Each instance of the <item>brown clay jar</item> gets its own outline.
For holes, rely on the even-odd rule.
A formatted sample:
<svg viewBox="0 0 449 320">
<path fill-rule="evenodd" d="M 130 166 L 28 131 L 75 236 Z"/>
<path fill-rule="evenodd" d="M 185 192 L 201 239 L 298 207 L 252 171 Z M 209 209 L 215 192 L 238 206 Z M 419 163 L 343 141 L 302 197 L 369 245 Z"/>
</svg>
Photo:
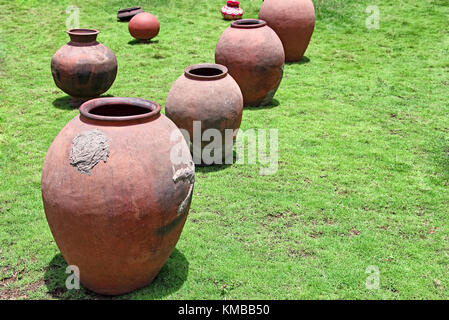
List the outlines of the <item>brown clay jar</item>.
<svg viewBox="0 0 449 320">
<path fill-rule="evenodd" d="M 230 74 L 237 82 L 242 92 L 245 106 L 262 106 L 270 104 L 283 76 L 283 69 L 285 57 L 281 41 L 274 31 L 268 26 L 265 21 L 256 19 L 235 20 L 222 34 L 217 44 L 215 54 L 215 62 L 224 65 L 228 68 Z"/>
<path fill-rule="evenodd" d="M 293 62 L 301 60 L 309 44 L 315 25 L 315 10 L 312 0 L 264 0 L 259 13 L 259 18 L 265 20 L 270 27 L 274 30 L 282 41 L 285 53 L 286 62 Z"/>
<path fill-rule="evenodd" d="M 166 114 L 178 127 L 187 131 L 195 164 L 204 165 L 233 163 L 233 143 L 242 120 L 243 104 L 243 99 L 241 91 L 235 80 L 228 74 L 228 70 L 225 66 L 216 64 L 196 64 L 186 68 L 183 75 L 178 78 L 172 86 L 167 97 L 165 109 Z M 216 137 L 206 137 L 208 129 L 215 129 Z"/>
<path fill-rule="evenodd" d="M 108 48 L 102 44 L 96 41 L 99 31 L 92 29 L 72 29 L 67 31 L 70 37 L 71 41 L 59 49 L 52 58 L 51 65 L 52 74 L 56 85 L 63 91 L 72 97 L 70 104 L 75 107 L 79 107 L 85 101 L 93 98 L 98 97 L 109 89 L 115 80 L 117 72 L 117 59 L 113 52 Z"/>
<path fill-rule="evenodd" d="M 80 274 L 80 282 L 89 289 L 100 294 L 111 295 L 123 294 L 144 286 L 151 282 L 170 256 L 180 236 L 189 210 L 194 185 L 194 165 L 187 145 L 175 124 L 160 112 L 159 104 L 146 100 L 131 98 L 97 98 L 84 103 L 80 108 L 80 113 L 66 125 L 53 141 L 46 156 L 42 173 L 42 197 L 47 220 L 55 240 L 67 264 L 78 266 Z M 177 132 L 181 138 L 174 142 L 171 136 Z M 173 157 L 172 148 L 180 151 Z"/>
</svg>

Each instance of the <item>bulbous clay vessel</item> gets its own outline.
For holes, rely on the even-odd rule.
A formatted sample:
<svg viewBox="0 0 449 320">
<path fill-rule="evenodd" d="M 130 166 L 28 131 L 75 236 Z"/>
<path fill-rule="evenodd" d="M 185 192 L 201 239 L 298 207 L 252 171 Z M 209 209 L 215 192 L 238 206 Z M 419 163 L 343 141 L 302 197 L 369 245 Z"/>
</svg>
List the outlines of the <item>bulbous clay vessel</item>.
<svg viewBox="0 0 449 320">
<path fill-rule="evenodd" d="M 51 67 L 53 78 L 57 86 L 63 91 L 72 97 L 70 104 L 75 107 L 79 107 L 85 101 L 93 98 L 98 97 L 109 89 L 115 80 L 117 72 L 117 62 L 116 57 L 110 49 L 96 41 L 99 31 L 92 29 L 72 29 L 67 31 L 70 37 L 71 41 L 59 49 L 52 58 Z"/>
<path fill-rule="evenodd" d="M 155 16 L 147 12 L 143 12 L 134 16 L 130 21 L 128 25 L 128 28 L 131 35 L 142 42 L 149 42 L 150 40 L 158 35 L 160 28 L 160 24 Z"/>
<path fill-rule="evenodd" d="M 184 74 L 177 79 L 171 88 L 167 97 L 165 109 L 167 116 L 180 128 L 184 129 L 188 132 L 195 164 L 202 165 L 232 163 L 233 157 L 233 142 L 241 123 L 243 108 L 243 98 L 239 87 L 235 80 L 229 75 L 226 67 L 218 64 L 197 64 L 186 68 Z M 208 129 L 215 129 L 219 135 L 212 138 L 206 137 Z M 202 137 L 207 141 L 202 141 Z"/>
<path fill-rule="evenodd" d="M 283 69 L 285 57 L 281 41 L 274 31 L 266 25 L 265 21 L 256 19 L 243 19 L 233 21 L 230 27 L 225 30 L 221 36 L 216 47 L 215 56 L 215 62 L 224 65 L 228 68 L 230 74 L 237 82 L 242 92 L 244 100 L 244 104 L 248 106 L 261 106 L 270 104 L 283 76 Z"/>
<path fill-rule="evenodd" d="M 180 236 L 189 210 L 194 184 L 194 166 L 188 147 L 179 130 L 173 122 L 160 113 L 159 105 L 148 100 L 129 98 L 100 98 L 88 101 L 80 107 L 80 113 L 65 126 L 52 143 L 45 158 L 42 174 L 42 197 L 47 220 L 55 240 L 66 262 L 79 268 L 81 283 L 87 288 L 100 294 L 113 295 L 122 294 L 144 286 L 152 281 L 171 254 Z M 179 133 L 179 141 L 171 141 L 172 133 Z M 176 152 L 171 155 L 173 147 Z"/>
<path fill-rule="evenodd" d="M 265 20 L 270 27 L 277 33 L 283 44 L 285 53 L 286 61 L 292 62 L 301 60 L 309 44 L 315 25 L 315 10 L 312 0 L 264 0 L 259 13 L 259 18 Z"/>
</svg>

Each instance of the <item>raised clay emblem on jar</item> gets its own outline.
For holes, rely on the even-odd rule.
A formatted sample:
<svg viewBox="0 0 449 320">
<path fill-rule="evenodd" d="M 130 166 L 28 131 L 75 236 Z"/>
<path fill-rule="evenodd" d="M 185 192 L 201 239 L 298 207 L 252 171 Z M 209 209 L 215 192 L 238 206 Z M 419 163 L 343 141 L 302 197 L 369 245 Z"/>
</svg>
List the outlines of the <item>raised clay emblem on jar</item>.
<svg viewBox="0 0 449 320">
<path fill-rule="evenodd" d="M 91 171 L 94 166 L 102 160 L 106 162 L 109 155 L 108 139 L 102 132 L 97 129 L 84 131 L 79 134 L 73 139 L 69 157 L 70 163 L 73 166 L 80 172 L 84 174 L 91 175 Z"/>
<path fill-rule="evenodd" d="M 174 174 L 173 179 L 173 180 L 176 184 L 177 182 L 182 181 L 186 182 L 190 184 L 189 188 L 188 193 L 185 199 L 182 201 L 177 210 L 178 215 L 184 214 L 190 201 L 192 195 L 195 178 L 195 167 L 193 161 L 190 161 L 187 167 L 179 169 L 175 171 L 173 167 Z"/>
</svg>

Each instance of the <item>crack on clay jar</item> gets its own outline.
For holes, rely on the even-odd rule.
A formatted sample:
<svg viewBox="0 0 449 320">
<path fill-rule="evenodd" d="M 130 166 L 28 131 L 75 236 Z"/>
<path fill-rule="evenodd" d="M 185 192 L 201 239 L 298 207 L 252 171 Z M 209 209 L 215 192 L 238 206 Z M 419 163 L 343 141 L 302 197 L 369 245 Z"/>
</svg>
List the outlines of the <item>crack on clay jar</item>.
<svg viewBox="0 0 449 320">
<path fill-rule="evenodd" d="M 106 162 L 109 155 L 108 139 L 102 132 L 97 129 L 82 132 L 73 139 L 69 157 L 70 163 L 73 166 L 80 172 L 84 174 L 91 175 L 91 170 L 96 164 L 102 160 Z"/>
<path fill-rule="evenodd" d="M 184 214 L 188 206 L 192 196 L 194 183 L 195 179 L 195 166 L 193 162 L 194 161 L 190 161 L 187 167 L 179 169 L 175 171 L 174 166 L 173 169 L 174 173 L 173 180 L 176 184 L 180 181 L 188 182 L 190 184 L 189 188 L 188 193 L 185 199 L 182 201 L 177 210 L 178 215 Z"/>
</svg>

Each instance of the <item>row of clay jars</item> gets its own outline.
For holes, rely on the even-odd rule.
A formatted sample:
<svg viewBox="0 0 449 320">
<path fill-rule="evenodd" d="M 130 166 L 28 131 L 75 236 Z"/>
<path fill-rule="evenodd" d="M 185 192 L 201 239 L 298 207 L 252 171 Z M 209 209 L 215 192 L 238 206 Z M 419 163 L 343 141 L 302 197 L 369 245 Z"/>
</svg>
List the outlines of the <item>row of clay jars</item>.
<svg viewBox="0 0 449 320">
<path fill-rule="evenodd" d="M 80 280 L 88 288 L 101 294 L 120 294 L 134 290 L 151 282 L 169 257 L 179 238 L 188 213 L 194 185 L 194 165 L 187 145 L 183 138 L 173 141 L 173 133 L 179 130 L 176 125 L 160 113 L 160 107 L 155 103 L 141 99 L 123 98 L 102 98 L 88 101 L 80 107 L 80 115 L 70 121 L 55 139 L 47 154 L 42 175 L 42 193 L 47 220 L 60 250 L 68 264 L 75 265 L 80 269 Z M 248 61 L 249 70 L 244 70 L 245 65 L 232 58 L 226 47 L 221 52 L 217 44 L 218 61 L 221 57 L 240 78 L 239 86 L 230 75 L 226 67 L 219 65 L 197 65 L 186 68 L 185 73 L 175 82 L 167 98 L 166 112 L 180 128 L 185 128 L 194 143 L 193 121 L 201 121 L 201 135 L 209 128 L 217 129 L 223 135 L 225 129 L 238 130 L 241 121 L 244 96 L 252 98 L 248 100 L 248 105 L 259 105 L 269 103 L 281 79 L 283 60 L 278 39 L 263 21 L 256 20 L 232 26 L 237 32 L 226 31 L 221 38 L 237 39 L 241 43 L 248 42 L 245 33 L 239 31 L 259 31 L 250 37 L 256 45 L 253 50 L 261 48 L 276 54 L 263 56 L 259 61 L 253 53 L 253 61 Z M 265 73 L 258 69 L 264 69 L 269 84 L 259 92 L 247 84 L 252 80 L 261 84 Z M 56 63 L 52 69 L 56 81 L 61 79 L 61 73 L 70 69 L 70 64 L 63 69 Z M 232 147 L 225 144 L 224 139 L 220 156 L 227 158 Z M 91 32 L 74 32 L 75 37 L 92 37 Z M 177 147 L 179 159 L 173 159 L 172 149 Z M 270 48 L 268 43 L 264 43 L 264 36 L 276 45 Z M 95 66 L 87 78 L 96 77 Z M 99 45 L 90 40 L 87 47 Z M 72 39 L 72 46 L 76 47 L 77 39 Z M 251 49 L 246 48 L 244 53 L 251 54 Z M 75 87 L 81 84 L 72 80 Z M 87 73 L 80 72 L 75 78 Z M 153 170 L 156 162 L 159 169 Z M 235 54 L 245 56 L 241 51 Z"/>
</svg>

